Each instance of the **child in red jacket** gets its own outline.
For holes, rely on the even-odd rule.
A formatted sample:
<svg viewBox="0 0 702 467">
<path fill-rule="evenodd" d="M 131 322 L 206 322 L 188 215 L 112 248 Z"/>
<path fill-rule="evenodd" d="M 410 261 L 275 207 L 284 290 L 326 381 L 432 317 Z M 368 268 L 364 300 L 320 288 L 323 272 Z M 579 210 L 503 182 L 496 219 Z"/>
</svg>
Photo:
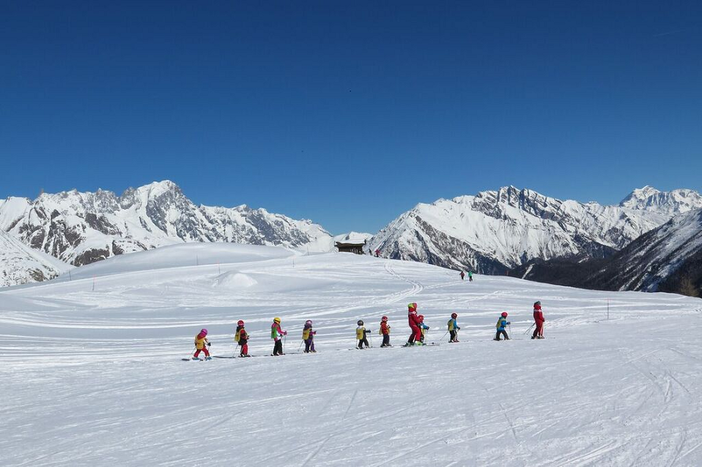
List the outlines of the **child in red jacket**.
<svg viewBox="0 0 702 467">
<path fill-rule="evenodd" d="M 538 301 L 534 303 L 533 310 L 533 315 L 535 322 L 535 329 L 532 335 L 532 339 L 544 339 L 543 332 L 543 325 L 545 321 L 541 307 L 541 303 L 542 302 Z"/>
<path fill-rule="evenodd" d="M 379 332 L 383 337 L 382 343 L 380 347 L 391 347 L 390 340 L 390 331 L 391 327 L 388 323 L 388 316 L 383 316 L 380 324 L 380 328 Z"/>
</svg>

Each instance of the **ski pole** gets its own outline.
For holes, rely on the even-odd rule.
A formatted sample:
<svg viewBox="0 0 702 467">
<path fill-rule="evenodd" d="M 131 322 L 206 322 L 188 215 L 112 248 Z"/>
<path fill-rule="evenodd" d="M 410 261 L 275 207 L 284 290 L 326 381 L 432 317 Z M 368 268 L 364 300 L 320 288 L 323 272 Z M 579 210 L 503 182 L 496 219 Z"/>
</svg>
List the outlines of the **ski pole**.
<svg viewBox="0 0 702 467">
<path fill-rule="evenodd" d="M 511 328 L 511 324 L 508 324 L 509 329 L 509 333 L 512 334 Z"/>
<path fill-rule="evenodd" d="M 298 348 L 298 352 L 300 351 L 301 347 L 304 342 L 304 340 L 301 340 L 301 342 Z"/>
<path fill-rule="evenodd" d="M 448 329 L 442 337 L 441 340 L 442 340 L 442 342 L 445 337 L 449 332 Z"/>
<path fill-rule="evenodd" d="M 528 334 L 528 333 L 531 329 L 531 328 L 535 326 L 535 323 L 531 323 L 533 324 L 524 332 L 524 335 Z"/>
</svg>

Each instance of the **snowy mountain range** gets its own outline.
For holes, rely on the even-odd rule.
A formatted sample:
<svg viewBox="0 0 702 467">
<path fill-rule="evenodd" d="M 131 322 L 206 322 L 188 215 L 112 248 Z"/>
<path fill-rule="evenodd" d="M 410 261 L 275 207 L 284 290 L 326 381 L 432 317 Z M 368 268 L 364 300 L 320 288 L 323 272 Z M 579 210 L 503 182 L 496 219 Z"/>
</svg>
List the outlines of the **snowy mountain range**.
<svg viewBox="0 0 702 467">
<path fill-rule="evenodd" d="M 634 191 L 617 206 L 604 206 L 594 202 L 584 203 L 570 200 L 564 201 L 548 197 L 527 189 L 520 190 L 509 185 L 496 191 L 485 191 L 473 196 L 463 196 L 448 200 L 441 199 L 431 204 L 421 204 L 397 218 L 371 239 L 371 248 L 380 248 L 385 257 L 425 262 L 450 268 L 467 269 L 482 273 L 503 274 L 534 259 L 545 261 L 558 258 L 580 261 L 588 259 L 609 257 L 643 234 L 665 223 L 675 215 L 702 208 L 702 196 L 693 190 L 676 190 L 664 193 L 648 186 Z"/>
<path fill-rule="evenodd" d="M 332 247 L 332 236 L 321 227 L 308 220 L 295 220 L 279 214 L 270 213 L 263 209 L 252 209 L 244 205 L 232 208 L 197 206 L 190 201 L 176 184 L 170 181 L 162 181 L 126 191 L 120 196 L 110 191 L 80 192 L 75 190 L 53 194 L 43 194 L 34 200 L 13 197 L 0 202 L 0 230 L 6 232 L 30 247 L 73 265 L 80 266 L 116 255 L 185 242 L 225 242 L 258 245 L 276 245 L 294 248 L 307 247 L 312 250 L 329 251 Z"/>
</svg>

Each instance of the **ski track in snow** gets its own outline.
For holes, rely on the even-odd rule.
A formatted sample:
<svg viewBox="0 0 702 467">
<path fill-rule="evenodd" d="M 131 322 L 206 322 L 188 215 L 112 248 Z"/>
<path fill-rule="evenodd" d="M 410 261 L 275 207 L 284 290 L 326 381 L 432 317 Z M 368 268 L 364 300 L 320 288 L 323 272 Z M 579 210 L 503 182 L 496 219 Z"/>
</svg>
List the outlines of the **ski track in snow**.
<svg viewBox="0 0 702 467">
<path fill-rule="evenodd" d="M 3 391 L 0 465 L 194 465 L 377 466 L 435 465 L 440 466 L 566 466 L 589 465 L 638 466 L 702 466 L 702 409 L 698 395 L 702 389 L 699 300 L 664 294 L 595 292 L 527 282 L 512 278 L 476 276 L 474 282 L 460 281 L 455 272 L 420 264 L 340 254 L 284 258 L 278 251 L 262 260 L 142 271 L 135 274 L 105 269 L 105 276 L 0 291 L 0 347 L 6 358 L 0 369 Z M 246 320 L 252 355 L 270 354 L 269 324 L 278 315 L 289 332 L 285 357 L 181 362 L 192 350 L 192 337 L 202 327 L 209 328 L 213 355 L 226 356 L 238 352 L 232 337 L 237 318 Z M 361 317 L 379 343 L 378 322 L 382 314 L 390 316 L 393 348 L 355 351 L 355 321 Z M 431 330 L 426 338 L 442 345 L 422 348 L 400 348 L 408 335 L 405 302 L 416 301 Z M 541 299 L 546 314 L 545 341 L 531 341 L 523 332 L 531 325 L 531 303 Z M 309 318 L 315 320 L 317 355 L 297 352 L 302 324 Z M 495 321 L 502 310 L 509 310 L 513 340 L 494 343 Z M 448 345 L 445 323 L 453 310 L 459 313 L 460 343 Z"/>
</svg>

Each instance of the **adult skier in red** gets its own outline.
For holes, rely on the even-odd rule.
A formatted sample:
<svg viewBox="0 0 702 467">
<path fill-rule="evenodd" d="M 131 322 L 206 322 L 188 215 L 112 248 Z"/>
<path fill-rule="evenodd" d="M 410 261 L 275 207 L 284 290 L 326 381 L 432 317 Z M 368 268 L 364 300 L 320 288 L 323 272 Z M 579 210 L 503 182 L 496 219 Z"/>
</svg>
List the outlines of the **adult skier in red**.
<svg viewBox="0 0 702 467">
<path fill-rule="evenodd" d="M 410 346 L 415 344 L 415 342 L 419 343 L 421 339 L 421 330 L 419 326 L 419 322 L 417 312 L 417 303 L 412 303 L 408 304 L 408 323 L 410 327 L 412 332 L 407 342 L 406 346 Z"/>
<path fill-rule="evenodd" d="M 543 332 L 543 325 L 545 321 L 542 310 L 540 301 L 534 302 L 533 311 L 533 315 L 535 322 L 535 329 L 532 335 L 531 339 L 544 339 Z"/>
</svg>

